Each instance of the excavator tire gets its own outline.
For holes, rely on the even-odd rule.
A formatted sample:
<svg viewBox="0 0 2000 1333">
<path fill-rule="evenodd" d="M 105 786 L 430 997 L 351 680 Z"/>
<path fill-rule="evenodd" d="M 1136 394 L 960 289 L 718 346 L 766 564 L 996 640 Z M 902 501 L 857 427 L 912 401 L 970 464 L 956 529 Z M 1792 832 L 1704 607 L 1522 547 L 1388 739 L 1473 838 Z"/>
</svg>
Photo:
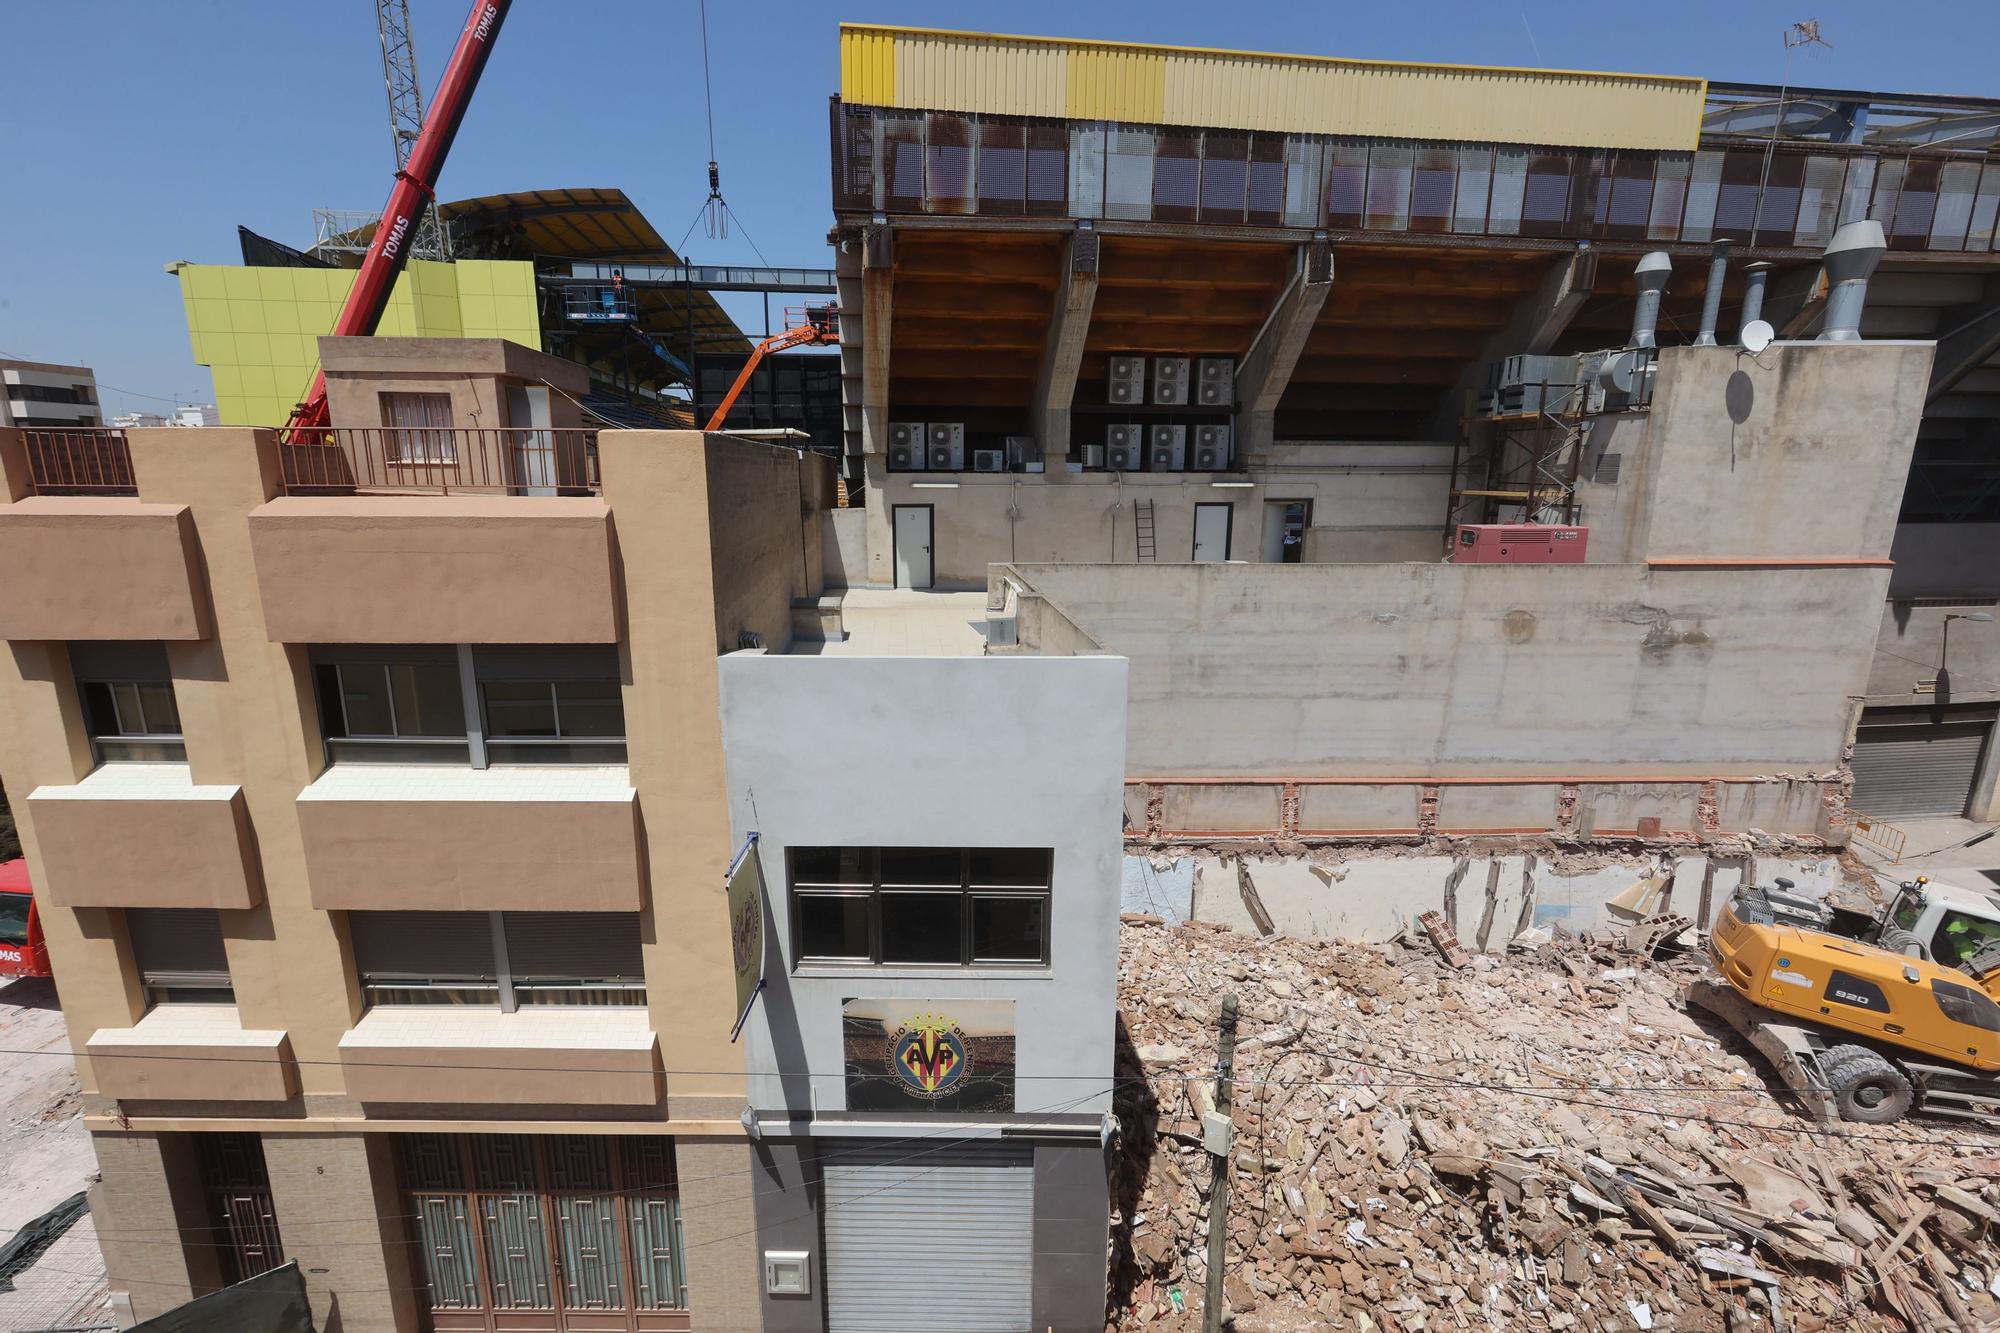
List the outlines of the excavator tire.
<svg viewBox="0 0 2000 1333">
<path fill-rule="evenodd" d="M 1879 947 L 1892 952 L 1929 961 L 1931 957 L 1930 952 L 1920 937 L 1909 931 L 1890 925 L 1881 931 L 1876 942 Z"/>
<path fill-rule="evenodd" d="M 1841 1119 L 1866 1124 L 1890 1124 L 1902 1119 L 1914 1104 L 1914 1093 L 1908 1078 L 1887 1058 L 1865 1047 L 1845 1045 L 1833 1049 L 1820 1063 L 1833 1095 Z"/>
</svg>

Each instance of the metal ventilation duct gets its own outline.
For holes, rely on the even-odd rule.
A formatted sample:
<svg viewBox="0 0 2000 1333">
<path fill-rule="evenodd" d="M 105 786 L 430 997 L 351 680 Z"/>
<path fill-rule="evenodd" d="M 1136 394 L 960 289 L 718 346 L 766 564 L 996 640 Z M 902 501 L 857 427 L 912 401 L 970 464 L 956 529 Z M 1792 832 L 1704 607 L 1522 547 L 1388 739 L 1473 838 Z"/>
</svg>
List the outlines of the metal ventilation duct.
<svg viewBox="0 0 2000 1333">
<path fill-rule="evenodd" d="M 1746 283 L 1739 326 L 1739 340 L 1740 330 L 1761 318 L 1766 288 L 1773 265 L 1767 261 L 1755 261 L 1745 266 Z"/>
<path fill-rule="evenodd" d="M 1733 243 L 1731 239 L 1719 238 L 1712 243 L 1711 261 L 1704 296 L 1704 301 L 1699 332 L 1694 341 L 1695 346 L 1717 346 L 1716 332 L 1729 257 Z"/>
<path fill-rule="evenodd" d="M 1883 230 L 1879 220 L 1860 220 L 1838 228 L 1823 257 L 1823 266 L 1829 287 L 1820 341 L 1845 342 L 1860 341 L 1859 324 L 1865 304 L 1869 279 L 1887 250 Z"/>
<path fill-rule="evenodd" d="M 1634 270 L 1637 293 L 1632 330 L 1627 344 L 1632 347 L 1652 348 L 1657 346 L 1656 329 L 1661 302 L 1672 271 L 1672 260 L 1666 252 L 1656 251 L 1643 255 Z"/>
</svg>

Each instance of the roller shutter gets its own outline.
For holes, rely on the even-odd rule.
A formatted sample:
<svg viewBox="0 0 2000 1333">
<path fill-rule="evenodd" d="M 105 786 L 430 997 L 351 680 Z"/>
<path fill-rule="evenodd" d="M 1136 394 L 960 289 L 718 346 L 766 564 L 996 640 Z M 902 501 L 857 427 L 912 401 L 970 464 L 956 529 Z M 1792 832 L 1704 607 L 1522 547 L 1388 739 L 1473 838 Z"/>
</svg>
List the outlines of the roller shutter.
<svg viewBox="0 0 2000 1333">
<path fill-rule="evenodd" d="M 985 1143 L 942 1146 L 920 1141 L 877 1146 L 850 1142 L 830 1144 L 823 1172 L 826 1292 L 828 1333 L 1030 1333 L 1033 1272 L 1033 1175 L 1031 1147 L 1021 1144 Z"/>
<path fill-rule="evenodd" d="M 1852 765 L 1855 783 L 1852 805 L 1860 811 L 1883 819 L 1962 815 L 1969 801 L 1991 723 L 1987 721 L 1908 722 L 1891 725 L 1871 725 L 1865 720 L 1857 735 Z"/>
</svg>

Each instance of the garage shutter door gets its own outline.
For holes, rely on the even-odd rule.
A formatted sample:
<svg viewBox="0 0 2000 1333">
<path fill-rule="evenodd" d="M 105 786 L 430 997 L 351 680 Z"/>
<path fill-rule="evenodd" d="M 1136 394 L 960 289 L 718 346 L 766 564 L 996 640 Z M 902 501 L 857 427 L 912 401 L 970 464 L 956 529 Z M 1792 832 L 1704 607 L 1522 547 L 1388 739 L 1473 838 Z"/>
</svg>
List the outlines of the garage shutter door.
<svg viewBox="0 0 2000 1333">
<path fill-rule="evenodd" d="M 1863 813 L 1883 818 L 1962 814 L 1967 805 L 1990 723 L 1983 722 L 1865 726 L 1858 730 L 1852 766 L 1856 780 L 1852 804 Z"/>
<path fill-rule="evenodd" d="M 966 1144 L 940 1148 L 921 1140 L 877 1147 L 849 1142 L 829 1144 L 824 1174 L 826 1298 L 830 1333 L 1029 1333 L 1031 1316 L 1033 1201 L 1032 1149 L 1018 1144 Z"/>
</svg>

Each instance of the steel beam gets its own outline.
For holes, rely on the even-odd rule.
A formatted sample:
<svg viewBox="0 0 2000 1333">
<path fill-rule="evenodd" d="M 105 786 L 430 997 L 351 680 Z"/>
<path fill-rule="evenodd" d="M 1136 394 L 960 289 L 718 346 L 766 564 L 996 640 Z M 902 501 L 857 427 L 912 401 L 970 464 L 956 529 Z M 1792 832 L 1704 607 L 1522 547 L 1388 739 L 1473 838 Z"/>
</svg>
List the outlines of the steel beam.
<svg viewBox="0 0 2000 1333">
<path fill-rule="evenodd" d="M 1937 325 L 1938 339 L 1926 403 L 1934 404 L 1987 362 L 2000 354 L 2000 277 L 1988 277 L 1979 301 L 1942 310 Z"/>
<path fill-rule="evenodd" d="M 1298 248 L 1292 275 L 1237 368 L 1234 389 L 1237 411 L 1236 448 L 1240 457 L 1258 457 L 1267 452 L 1274 438 L 1275 413 L 1334 282 L 1334 266 L 1331 245 L 1317 238 Z"/>
<path fill-rule="evenodd" d="M 1095 231 L 1077 230 L 1062 245 L 1053 312 L 1040 362 L 1032 406 L 1033 431 L 1046 459 L 1055 462 L 1069 453 L 1071 408 L 1098 287 L 1099 243 Z M 1063 476 L 1064 468 L 1056 464 L 1048 468 L 1050 475 Z"/>
</svg>

